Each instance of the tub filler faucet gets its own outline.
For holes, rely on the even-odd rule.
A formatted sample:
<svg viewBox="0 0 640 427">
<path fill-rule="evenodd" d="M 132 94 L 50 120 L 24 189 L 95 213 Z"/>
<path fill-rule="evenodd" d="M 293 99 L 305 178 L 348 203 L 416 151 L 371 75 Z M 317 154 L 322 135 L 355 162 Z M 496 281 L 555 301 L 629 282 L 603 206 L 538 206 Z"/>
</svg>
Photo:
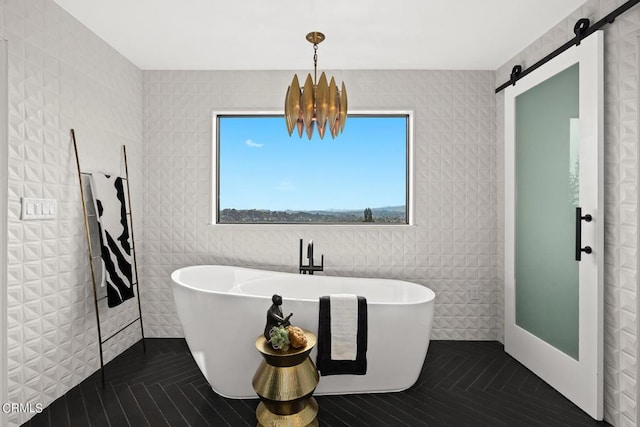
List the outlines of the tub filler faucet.
<svg viewBox="0 0 640 427">
<path fill-rule="evenodd" d="M 324 255 L 321 255 L 321 264 L 316 266 L 314 262 L 313 249 L 313 240 L 310 240 L 307 249 L 307 254 L 308 264 L 303 266 L 303 239 L 300 239 L 299 264 L 299 270 L 300 274 L 308 274 L 313 275 L 315 271 L 323 271 Z"/>
</svg>

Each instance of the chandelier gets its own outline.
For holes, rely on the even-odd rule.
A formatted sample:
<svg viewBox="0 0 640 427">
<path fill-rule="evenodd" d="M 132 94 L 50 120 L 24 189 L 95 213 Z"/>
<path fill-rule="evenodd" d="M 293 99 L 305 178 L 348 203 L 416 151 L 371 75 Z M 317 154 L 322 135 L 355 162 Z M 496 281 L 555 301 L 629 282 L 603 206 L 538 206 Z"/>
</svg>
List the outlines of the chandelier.
<svg viewBox="0 0 640 427">
<path fill-rule="evenodd" d="M 333 76 L 328 83 L 324 71 L 317 81 L 317 52 L 318 46 L 325 38 L 324 34 L 319 32 L 312 32 L 306 35 L 306 39 L 313 44 L 314 54 L 314 72 L 313 81 L 310 72 L 307 76 L 303 88 L 300 87 L 297 75 L 294 75 L 291 85 L 288 87 L 285 99 L 285 118 L 289 135 L 291 136 L 296 127 L 301 138 L 305 129 L 309 139 L 312 139 L 313 131 L 315 126 L 321 139 L 323 138 L 327 127 L 333 139 L 344 130 L 347 114 L 347 94 L 344 81 L 339 91 Z"/>
</svg>

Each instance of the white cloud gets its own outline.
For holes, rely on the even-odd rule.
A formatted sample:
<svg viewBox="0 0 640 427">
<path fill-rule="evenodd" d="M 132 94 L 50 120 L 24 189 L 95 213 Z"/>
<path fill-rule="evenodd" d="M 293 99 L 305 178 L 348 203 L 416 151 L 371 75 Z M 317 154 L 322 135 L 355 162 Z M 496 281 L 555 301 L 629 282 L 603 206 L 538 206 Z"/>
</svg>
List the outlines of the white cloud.
<svg viewBox="0 0 640 427">
<path fill-rule="evenodd" d="M 259 143 L 257 143 L 251 140 L 252 139 L 247 139 L 245 143 L 246 145 L 250 147 L 259 148 L 263 146 L 265 144 Z"/>
<path fill-rule="evenodd" d="M 295 191 L 296 189 L 295 185 L 289 181 L 281 181 L 276 187 L 277 190 L 282 191 Z"/>
</svg>

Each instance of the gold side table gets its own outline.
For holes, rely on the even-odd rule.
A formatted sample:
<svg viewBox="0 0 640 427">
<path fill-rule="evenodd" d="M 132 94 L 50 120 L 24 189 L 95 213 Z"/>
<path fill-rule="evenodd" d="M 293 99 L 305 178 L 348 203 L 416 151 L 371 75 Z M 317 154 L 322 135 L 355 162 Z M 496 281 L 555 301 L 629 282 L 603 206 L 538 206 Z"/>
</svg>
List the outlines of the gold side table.
<svg viewBox="0 0 640 427">
<path fill-rule="evenodd" d="M 252 380 L 252 384 L 261 401 L 256 410 L 258 426 L 281 427 L 289 427 L 318 426 L 317 418 L 318 405 L 312 394 L 319 381 L 319 375 L 315 365 L 309 357 L 310 352 L 316 344 L 316 336 L 308 331 L 304 331 L 307 338 L 307 345 L 303 348 L 295 349 L 291 347 L 286 351 L 274 350 L 263 336 L 258 337 L 255 344 L 263 359 Z"/>
</svg>

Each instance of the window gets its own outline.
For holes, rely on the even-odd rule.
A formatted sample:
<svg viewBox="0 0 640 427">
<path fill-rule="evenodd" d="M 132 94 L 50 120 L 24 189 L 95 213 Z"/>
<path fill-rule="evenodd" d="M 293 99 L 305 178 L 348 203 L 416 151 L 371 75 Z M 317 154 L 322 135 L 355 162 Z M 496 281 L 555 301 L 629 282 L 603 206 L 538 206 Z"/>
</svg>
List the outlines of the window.
<svg viewBox="0 0 640 427">
<path fill-rule="evenodd" d="M 305 135 L 300 139 L 296 132 L 291 138 L 288 134 L 283 116 L 274 114 L 216 114 L 214 122 L 214 133 L 216 140 L 213 180 L 214 202 L 214 223 L 224 224 L 409 224 L 410 113 L 394 113 L 376 114 L 350 114 L 343 133 L 334 139 L 327 133 L 322 141 L 315 131 L 311 141 Z"/>
</svg>

